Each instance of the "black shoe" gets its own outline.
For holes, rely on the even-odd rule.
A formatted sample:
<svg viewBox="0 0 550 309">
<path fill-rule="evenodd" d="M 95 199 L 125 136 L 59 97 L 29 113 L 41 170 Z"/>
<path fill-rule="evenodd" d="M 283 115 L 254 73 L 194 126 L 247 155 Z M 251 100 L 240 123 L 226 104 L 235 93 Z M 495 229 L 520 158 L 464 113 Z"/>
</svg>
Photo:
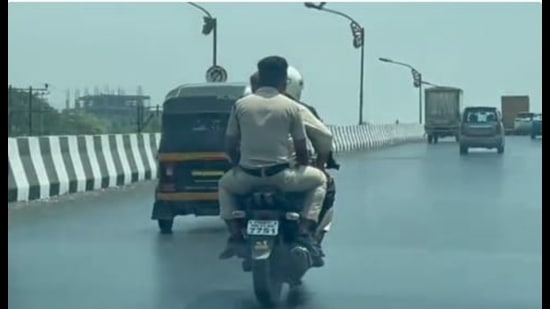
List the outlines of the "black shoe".
<svg viewBox="0 0 550 309">
<path fill-rule="evenodd" d="M 225 249 L 220 253 L 219 258 L 223 260 L 224 260 L 237 256 L 241 255 L 243 250 L 244 244 L 244 239 L 231 236 L 228 240 Z"/>
<path fill-rule="evenodd" d="M 313 258 L 310 250 L 303 245 L 298 243 L 290 249 L 290 253 L 292 258 L 293 269 L 291 279 L 301 278 L 306 271 L 313 266 Z"/>
<path fill-rule="evenodd" d="M 323 257 L 324 257 L 324 253 L 319 249 L 316 250 L 320 250 L 316 252 L 318 253 L 312 254 L 312 266 L 315 267 L 323 267 L 325 264 Z"/>
<path fill-rule="evenodd" d="M 242 268 L 244 272 L 248 272 L 252 271 L 252 261 L 248 259 L 244 259 L 242 262 Z"/>
<path fill-rule="evenodd" d="M 322 248 L 322 242 L 326 233 L 327 232 L 321 232 L 321 234 L 316 237 L 317 250 L 318 250 L 321 257 L 325 257 L 326 256 Z"/>
<path fill-rule="evenodd" d="M 312 265 L 314 267 L 320 267 L 324 266 L 324 259 L 323 261 L 324 254 L 320 246 L 314 238 L 309 235 L 303 235 L 297 238 L 297 242 L 298 244 L 303 246 L 309 251 L 311 255 Z"/>
<path fill-rule="evenodd" d="M 326 257 L 326 256 L 321 246 L 319 244 L 317 248 L 318 252 L 318 254 L 321 255 L 319 256 L 323 258 Z"/>
</svg>

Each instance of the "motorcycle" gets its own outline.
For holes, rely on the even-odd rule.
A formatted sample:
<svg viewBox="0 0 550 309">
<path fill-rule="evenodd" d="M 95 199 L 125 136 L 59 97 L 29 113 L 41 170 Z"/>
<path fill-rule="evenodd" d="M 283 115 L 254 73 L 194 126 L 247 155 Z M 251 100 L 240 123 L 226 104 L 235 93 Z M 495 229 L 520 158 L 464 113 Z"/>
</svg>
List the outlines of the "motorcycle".
<svg viewBox="0 0 550 309">
<path fill-rule="evenodd" d="M 233 212 L 233 217 L 239 220 L 243 237 L 246 241 L 244 248 L 237 256 L 243 259 L 242 264 L 243 271 L 252 273 L 254 293 L 259 303 L 265 307 L 274 307 L 281 301 L 283 285 L 288 284 L 292 288 L 301 285 L 303 276 L 313 265 L 312 256 L 308 249 L 296 242 L 300 217 L 301 208 L 305 200 L 305 193 L 295 193 L 283 192 L 273 187 L 261 187 L 237 198 L 238 210 Z M 312 234 L 318 243 L 322 242 L 325 234 L 330 230 L 334 211 L 332 207 L 322 210 L 321 218 Z M 339 170 L 340 166 L 334 159 L 332 153 L 326 169 Z M 312 163 L 315 162 L 313 156 Z"/>
<path fill-rule="evenodd" d="M 259 303 L 265 307 L 271 307 L 276 305 L 281 301 L 283 285 L 287 284 L 292 288 L 300 285 L 302 277 L 312 266 L 312 258 L 310 252 L 304 247 L 296 243 L 300 218 L 300 209 L 305 197 L 305 193 L 283 193 L 274 188 L 265 187 L 255 190 L 249 194 L 242 196 L 238 199 L 239 210 L 233 212 L 234 217 L 239 219 L 242 227 L 242 234 L 246 241 L 246 245 L 240 256 L 243 260 L 242 264 L 244 272 L 252 272 L 254 293 Z M 324 215 L 314 234 L 319 242 L 323 236 L 330 228 L 330 223 L 333 211 Z"/>
</svg>

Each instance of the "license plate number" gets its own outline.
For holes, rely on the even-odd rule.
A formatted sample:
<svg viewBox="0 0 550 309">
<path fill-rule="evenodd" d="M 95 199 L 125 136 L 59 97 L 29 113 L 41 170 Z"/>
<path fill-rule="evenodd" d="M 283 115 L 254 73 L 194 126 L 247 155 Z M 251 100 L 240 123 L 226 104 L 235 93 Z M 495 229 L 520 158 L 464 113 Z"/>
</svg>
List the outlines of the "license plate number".
<svg viewBox="0 0 550 309">
<path fill-rule="evenodd" d="M 273 220 L 249 220 L 247 226 L 247 234 L 257 236 L 274 236 L 278 235 L 279 221 Z"/>
</svg>

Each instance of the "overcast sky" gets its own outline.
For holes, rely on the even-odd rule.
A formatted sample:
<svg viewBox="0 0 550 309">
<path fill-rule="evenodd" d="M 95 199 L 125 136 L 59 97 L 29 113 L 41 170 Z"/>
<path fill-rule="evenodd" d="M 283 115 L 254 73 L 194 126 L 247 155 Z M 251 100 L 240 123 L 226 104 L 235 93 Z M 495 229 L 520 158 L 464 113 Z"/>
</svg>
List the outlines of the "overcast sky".
<svg viewBox="0 0 550 309">
<path fill-rule="evenodd" d="M 462 87 L 466 105 L 499 105 L 502 94 L 525 94 L 530 96 L 532 110 L 541 112 L 542 66 L 542 5 L 533 3 L 464 3 L 458 4 L 436 3 L 330 3 L 328 7 L 349 13 L 366 28 L 365 118 L 374 123 L 392 122 L 398 119 L 403 122 L 417 122 L 418 91 L 413 86 L 410 72 L 405 68 L 380 62 L 377 57 L 387 57 L 409 63 L 417 68 L 426 80 L 438 84 Z M 168 3 L 151 4 L 139 3 L 100 4 L 68 3 L 41 4 L 9 3 L 8 8 L 8 83 L 19 87 L 40 86 L 46 81 L 52 85 L 51 101 L 56 106 L 63 107 L 66 90 L 111 86 L 111 88 L 123 87 L 127 93 L 135 93 L 139 84 L 151 96 L 153 103 L 161 103 L 165 94 L 178 84 L 204 81 L 205 71 L 211 63 L 212 39 L 201 34 L 202 22 L 201 13 L 188 4 Z M 348 21 L 337 16 L 307 9 L 300 3 L 263 4 L 259 3 L 203 3 L 219 20 L 219 63 L 229 71 L 229 81 L 246 81 L 261 57 L 274 54 L 282 55 L 303 73 L 306 85 L 303 100 L 316 106 L 327 121 L 334 124 L 355 123 L 358 117 L 359 51 L 353 48 Z"/>
</svg>

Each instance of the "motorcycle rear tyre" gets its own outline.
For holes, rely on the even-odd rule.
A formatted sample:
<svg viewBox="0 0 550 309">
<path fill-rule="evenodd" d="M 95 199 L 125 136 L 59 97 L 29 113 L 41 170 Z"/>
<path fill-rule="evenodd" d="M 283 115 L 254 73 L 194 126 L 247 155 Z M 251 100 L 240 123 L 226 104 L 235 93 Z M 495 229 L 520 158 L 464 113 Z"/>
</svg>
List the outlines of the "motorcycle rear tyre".
<svg viewBox="0 0 550 309">
<path fill-rule="evenodd" d="M 258 301 L 263 307 L 270 308 L 276 307 L 281 302 L 283 282 L 272 268 L 272 262 L 270 258 L 265 260 L 254 260 L 252 263 L 252 269 L 254 292 Z"/>
</svg>

